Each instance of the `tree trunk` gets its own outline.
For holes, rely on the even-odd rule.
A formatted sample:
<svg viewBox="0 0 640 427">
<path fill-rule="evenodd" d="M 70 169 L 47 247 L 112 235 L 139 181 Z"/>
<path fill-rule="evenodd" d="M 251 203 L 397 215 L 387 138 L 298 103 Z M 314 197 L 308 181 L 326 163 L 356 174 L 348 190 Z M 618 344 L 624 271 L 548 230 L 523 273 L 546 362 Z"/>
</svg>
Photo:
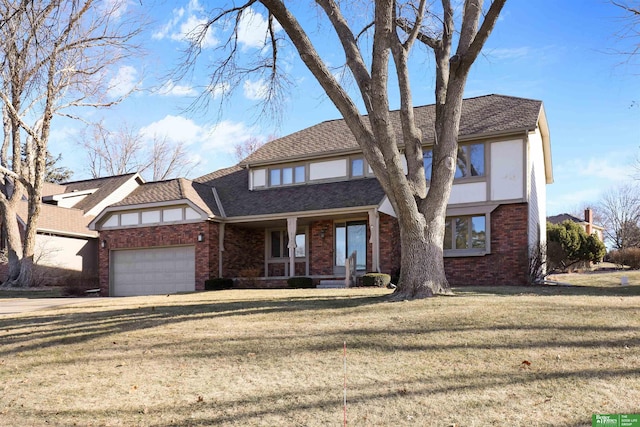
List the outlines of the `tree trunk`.
<svg viewBox="0 0 640 427">
<path fill-rule="evenodd" d="M 29 287 L 32 285 L 33 271 L 33 260 L 34 256 L 32 255 L 27 257 L 23 257 L 20 264 L 20 273 L 19 275 L 12 285 L 12 286 L 17 287 Z"/>
<path fill-rule="evenodd" d="M 20 232 L 17 220 L 17 213 L 13 206 L 13 204 L 7 201 L 0 203 L 0 212 L 4 220 L 3 226 L 4 226 L 7 233 L 7 240 L 8 274 L 3 286 L 12 286 L 20 274 L 22 253 L 22 245 L 20 236 Z"/>
<path fill-rule="evenodd" d="M 443 224 L 439 226 L 440 222 L 444 223 L 444 218 L 435 217 L 431 222 L 425 222 L 425 217 L 420 213 L 417 219 L 411 215 L 401 214 L 397 216 L 400 222 L 401 256 L 401 272 L 399 282 L 395 291 L 390 299 L 394 300 L 416 299 L 429 297 L 439 294 L 450 294 L 451 290 L 445 275 L 443 256 L 443 239 L 444 229 Z"/>
</svg>

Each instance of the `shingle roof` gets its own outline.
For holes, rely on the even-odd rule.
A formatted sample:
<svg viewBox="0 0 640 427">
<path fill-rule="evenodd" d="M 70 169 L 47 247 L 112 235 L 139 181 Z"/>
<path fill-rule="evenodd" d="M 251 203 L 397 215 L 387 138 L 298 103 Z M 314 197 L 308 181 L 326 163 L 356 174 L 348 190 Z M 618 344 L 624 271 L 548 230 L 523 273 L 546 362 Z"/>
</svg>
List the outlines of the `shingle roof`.
<svg viewBox="0 0 640 427">
<path fill-rule="evenodd" d="M 487 95 L 474 98 L 464 99 L 459 134 L 460 138 L 500 133 L 536 128 L 542 101 L 499 95 Z M 327 121 L 267 143 L 243 160 L 240 164 L 259 164 L 318 155 L 326 153 L 357 150 L 358 146 L 344 119 Z M 423 140 L 427 143 L 434 140 L 435 105 L 428 105 L 415 108 L 416 121 L 423 133 Z M 399 111 L 391 111 L 391 120 L 401 142 L 401 131 Z"/>
<path fill-rule="evenodd" d="M 206 185 L 183 178 L 179 178 L 163 181 L 149 182 L 142 185 L 137 188 L 129 195 L 119 202 L 110 206 L 126 206 L 182 200 L 187 199 L 191 201 L 197 206 L 210 215 L 220 215 L 211 187 Z"/>
<path fill-rule="evenodd" d="M 89 195 L 75 205 L 74 208 L 87 212 L 105 199 L 135 175 L 135 173 L 131 173 L 129 174 L 72 182 L 64 184 L 66 188 L 65 192 L 82 191 L 97 188 L 97 191 Z"/>
<path fill-rule="evenodd" d="M 553 224 L 560 224 L 567 220 L 572 222 L 581 223 L 586 222 L 582 219 L 580 219 L 576 217 L 566 213 L 547 217 L 547 221 Z"/>
<path fill-rule="evenodd" d="M 252 191 L 248 189 L 248 170 L 239 168 L 232 172 L 202 183 L 215 188 L 227 217 L 251 216 L 346 208 L 372 206 L 380 204 L 384 197 L 384 192 L 376 179 L 371 178 L 339 182 L 276 188 Z"/>
<path fill-rule="evenodd" d="M 98 233 L 88 229 L 88 225 L 94 217 L 92 216 L 84 216 L 84 211 L 73 208 L 65 208 L 42 203 L 41 210 L 36 229 L 56 232 L 63 234 L 83 235 L 88 236 L 97 237 Z M 28 211 L 28 205 L 26 201 L 21 201 L 18 206 L 18 216 L 26 223 Z"/>
</svg>

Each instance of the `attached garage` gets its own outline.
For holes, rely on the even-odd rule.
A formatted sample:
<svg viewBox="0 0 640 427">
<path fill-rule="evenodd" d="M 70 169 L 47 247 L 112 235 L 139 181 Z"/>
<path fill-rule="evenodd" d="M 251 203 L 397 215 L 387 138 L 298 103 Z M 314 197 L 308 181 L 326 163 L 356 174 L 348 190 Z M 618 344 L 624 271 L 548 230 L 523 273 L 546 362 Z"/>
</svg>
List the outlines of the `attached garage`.
<svg viewBox="0 0 640 427">
<path fill-rule="evenodd" d="M 178 246 L 174 247 L 151 248 L 128 250 L 111 250 L 112 286 L 111 296 L 125 296 L 167 294 L 195 291 L 195 246 Z"/>
</svg>

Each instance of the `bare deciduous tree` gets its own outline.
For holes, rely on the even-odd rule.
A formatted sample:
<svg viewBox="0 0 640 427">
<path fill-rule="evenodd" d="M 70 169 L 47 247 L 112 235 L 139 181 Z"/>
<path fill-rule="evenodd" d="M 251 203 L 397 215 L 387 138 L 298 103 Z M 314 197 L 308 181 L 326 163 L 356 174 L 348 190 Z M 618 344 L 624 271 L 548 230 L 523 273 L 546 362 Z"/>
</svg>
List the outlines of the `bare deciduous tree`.
<svg viewBox="0 0 640 427">
<path fill-rule="evenodd" d="M 262 96 L 265 101 L 277 100 L 282 82 L 289 82 L 283 76 L 279 60 L 284 45 L 281 41 L 283 30 L 305 65 L 344 118 L 394 208 L 399 223 L 401 244 L 401 277 L 394 296 L 395 300 L 421 298 L 451 291 L 444 270 L 443 245 L 446 208 L 456 168 L 459 126 L 464 89 L 471 66 L 479 55 L 495 24 L 506 0 L 492 0 L 486 8 L 481 0 L 467 0 L 463 2 L 461 16 L 457 20 L 451 0 L 441 0 L 440 6 L 425 0 L 404 1 L 376 0 L 360 8 L 349 2 L 330 0 L 315 0 L 319 7 L 318 18 L 329 23 L 329 28 L 339 41 L 339 46 L 328 50 L 325 45 L 329 37 L 323 37 L 322 50 L 311 41 L 310 32 L 316 28 L 313 23 L 307 29 L 296 14 L 305 8 L 290 8 L 281 0 L 247 0 L 240 4 L 217 9 L 211 15 L 209 22 L 193 35 L 192 44 L 185 63 L 186 70 L 195 64 L 201 52 L 201 42 L 211 26 L 221 30 L 231 28 L 229 37 L 221 44 L 216 62 L 212 67 L 212 87 L 224 84 L 231 88 L 249 74 L 257 72 L 266 86 Z M 428 193 L 423 160 L 423 136 L 415 121 L 408 57 L 421 54 L 415 47 L 416 41 L 432 51 L 436 66 L 435 85 L 436 114 L 432 172 Z M 261 5 L 268 15 L 263 56 L 240 61 L 239 24 L 244 14 L 250 15 Z M 344 55 L 347 69 L 357 88 L 357 99 L 336 77 L 326 65 L 332 60 L 320 52 L 336 53 L 340 49 Z M 399 93 L 402 134 L 399 140 L 390 120 L 389 87 L 390 73 L 395 73 L 393 90 Z M 408 174 L 403 168 L 401 145 L 406 155 Z M 365 112 L 359 111 L 358 102 L 364 105 Z"/>
<path fill-rule="evenodd" d="M 142 174 L 155 181 L 188 174 L 197 164 L 189 156 L 184 142 L 171 142 L 166 138 L 154 135 L 150 142 L 130 126 L 124 124 L 116 131 L 112 132 L 99 123 L 87 127 L 80 135 L 77 142 L 85 151 L 88 160 L 87 169 L 93 178 L 137 172 Z"/>
<path fill-rule="evenodd" d="M 55 114 L 76 117 L 76 109 L 85 106 L 100 107 L 115 104 L 120 100 L 105 97 L 110 88 L 107 69 L 136 51 L 131 39 L 142 29 L 136 13 L 122 14 L 127 1 L 98 2 L 93 0 L 40 0 L 24 1 L 0 0 L 0 98 L 2 102 L 3 132 L 2 148 L 0 152 L 0 210 L 8 238 L 9 274 L 4 286 L 29 286 L 31 281 L 37 221 L 40 213 L 41 194 L 46 172 L 46 154 L 52 121 Z M 28 208 L 24 237 L 21 242 L 16 213 L 17 204 L 23 195 L 27 196 Z"/>
<path fill-rule="evenodd" d="M 277 137 L 274 135 L 270 135 L 264 140 L 253 136 L 245 140 L 234 145 L 234 155 L 235 159 L 239 162 L 257 150 L 261 147 L 266 143 L 275 140 Z"/>
<path fill-rule="evenodd" d="M 637 185 L 627 184 L 623 184 L 604 193 L 598 205 L 598 210 L 601 216 L 605 230 L 605 235 L 614 249 L 623 249 L 631 247 L 640 247 L 640 216 L 640 190 Z"/>
</svg>

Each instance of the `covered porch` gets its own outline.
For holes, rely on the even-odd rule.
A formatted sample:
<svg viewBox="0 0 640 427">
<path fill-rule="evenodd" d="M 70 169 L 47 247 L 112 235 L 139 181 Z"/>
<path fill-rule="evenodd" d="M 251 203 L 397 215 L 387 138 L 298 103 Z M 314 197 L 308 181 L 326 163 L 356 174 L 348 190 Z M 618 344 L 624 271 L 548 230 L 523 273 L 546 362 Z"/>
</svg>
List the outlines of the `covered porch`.
<svg viewBox="0 0 640 427">
<path fill-rule="evenodd" d="M 287 278 L 303 276 L 312 278 L 316 287 L 323 281 L 344 281 L 349 276 L 381 271 L 380 254 L 380 216 L 389 217 L 374 207 L 367 210 L 317 213 L 313 215 L 284 215 L 272 218 L 228 222 L 219 224 L 219 266 L 218 277 L 233 278 L 240 282 L 254 281 L 256 287 L 272 287 L 285 286 Z M 347 274 L 349 265 L 351 274 Z"/>
</svg>

